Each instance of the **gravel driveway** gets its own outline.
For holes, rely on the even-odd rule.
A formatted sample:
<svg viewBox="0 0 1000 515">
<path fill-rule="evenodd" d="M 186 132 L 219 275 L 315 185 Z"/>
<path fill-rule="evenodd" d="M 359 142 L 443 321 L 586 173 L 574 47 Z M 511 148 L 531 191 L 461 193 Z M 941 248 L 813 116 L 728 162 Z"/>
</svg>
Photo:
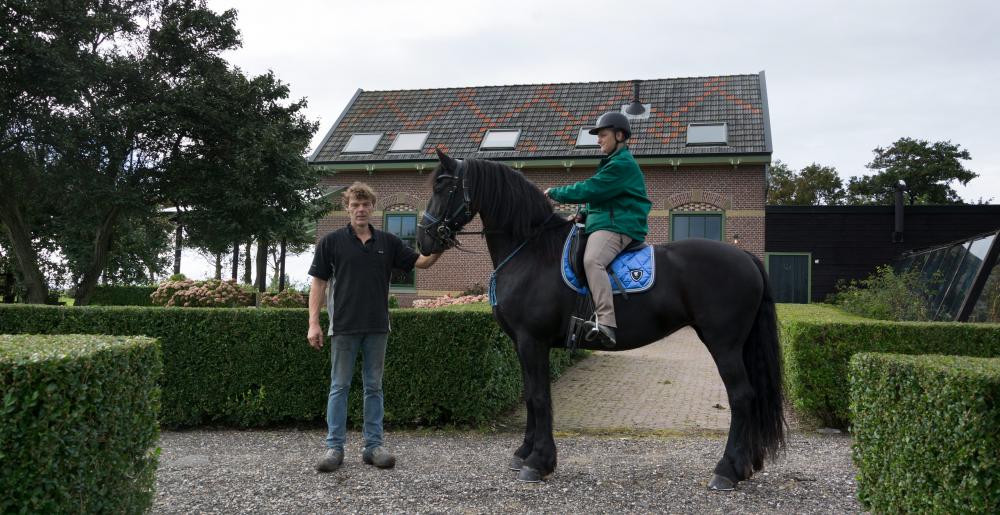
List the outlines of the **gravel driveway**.
<svg viewBox="0 0 1000 515">
<path fill-rule="evenodd" d="M 726 442 L 722 435 L 661 436 L 656 434 L 603 436 L 567 434 L 557 436 L 559 468 L 544 484 L 522 484 L 505 468 L 521 434 L 449 431 L 389 431 L 386 446 L 399 457 L 395 470 L 378 470 L 362 464 L 360 457 L 360 433 L 350 432 L 344 467 L 332 474 L 317 474 L 312 467 L 322 453 L 325 431 L 286 429 L 244 431 L 200 429 L 180 432 L 163 431 L 154 513 L 399 513 L 403 512 L 534 513 L 656 512 L 662 513 L 859 513 L 849 436 L 794 432 L 790 436 L 787 455 L 732 492 L 709 492 L 705 486 Z"/>
</svg>

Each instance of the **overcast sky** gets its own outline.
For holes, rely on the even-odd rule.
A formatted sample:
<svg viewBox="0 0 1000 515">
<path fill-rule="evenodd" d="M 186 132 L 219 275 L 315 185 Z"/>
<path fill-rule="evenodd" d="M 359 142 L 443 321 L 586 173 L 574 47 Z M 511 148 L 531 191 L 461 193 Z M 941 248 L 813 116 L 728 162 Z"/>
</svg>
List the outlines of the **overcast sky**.
<svg viewBox="0 0 1000 515">
<path fill-rule="evenodd" d="M 376 90 L 645 79 L 740 74 L 766 72 L 774 155 L 796 170 L 813 162 L 835 167 L 842 178 L 865 174 L 875 146 L 885 147 L 901 137 L 953 141 L 972 153 L 965 167 L 981 175 L 966 186 L 954 186 L 967 202 L 984 198 L 1000 204 L 1000 104 L 995 93 L 1000 89 L 1000 1 L 750 1 L 678 2 L 669 0 L 620 2 L 521 0 L 486 1 L 430 0 L 321 1 L 317 0 L 208 0 L 214 10 L 236 9 L 244 46 L 225 57 L 251 75 L 271 70 L 291 87 L 292 95 L 309 99 L 308 117 L 321 123 L 312 145 L 317 146 L 357 89 Z"/>
</svg>

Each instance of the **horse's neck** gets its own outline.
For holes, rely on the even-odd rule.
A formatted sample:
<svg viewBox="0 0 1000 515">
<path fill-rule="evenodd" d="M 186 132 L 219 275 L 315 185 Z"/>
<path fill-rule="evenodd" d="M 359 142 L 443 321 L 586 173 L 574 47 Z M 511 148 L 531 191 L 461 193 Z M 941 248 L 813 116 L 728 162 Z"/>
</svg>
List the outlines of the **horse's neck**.
<svg viewBox="0 0 1000 515">
<path fill-rule="evenodd" d="M 487 245 L 491 258 L 494 269 L 506 258 L 511 255 L 520 243 L 515 241 L 512 235 L 499 231 L 491 232 L 484 225 L 484 231 L 486 231 L 486 239 Z"/>
</svg>

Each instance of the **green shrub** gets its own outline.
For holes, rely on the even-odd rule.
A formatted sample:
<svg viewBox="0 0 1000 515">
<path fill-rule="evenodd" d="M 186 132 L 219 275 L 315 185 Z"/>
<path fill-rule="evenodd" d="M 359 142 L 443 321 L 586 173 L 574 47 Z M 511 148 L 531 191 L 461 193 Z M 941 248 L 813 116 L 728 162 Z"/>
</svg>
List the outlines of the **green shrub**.
<svg viewBox="0 0 1000 515">
<path fill-rule="evenodd" d="M 164 362 L 162 423 L 167 426 L 188 426 L 211 423 L 246 427 L 293 421 L 319 421 L 324 417 L 330 375 L 329 340 L 321 353 L 306 344 L 307 309 L 173 309 L 126 307 L 86 307 L 68 308 L 16 305 L 0 306 L 0 328 L 11 333 L 93 333 L 154 336 L 162 343 Z M 513 405 L 521 394 L 521 372 L 511 342 L 501 333 L 487 307 L 474 310 L 391 310 L 391 326 L 384 380 L 386 423 L 408 425 L 477 424 L 494 418 Z M 352 421 L 360 421 L 361 376 L 356 373 L 351 395 Z M 553 350 L 552 368 L 557 373 L 570 363 L 565 351 Z"/>
<path fill-rule="evenodd" d="M 789 398 L 799 413 L 829 426 L 844 428 L 848 426 L 850 415 L 848 403 L 848 364 L 851 357 L 858 352 L 890 352 L 904 354 L 947 354 L 986 357 L 1000 357 L 1000 325 L 945 322 L 895 322 L 871 320 L 844 314 L 832 307 L 817 307 L 810 311 L 792 311 L 780 306 L 778 311 L 787 390 Z"/>
<path fill-rule="evenodd" d="M 931 319 L 927 300 L 930 296 L 930 291 L 918 272 L 906 272 L 898 274 L 889 266 L 881 266 L 865 280 L 838 283 L 838 292 L 832 296 L 833 303 L 852 313 L 872 319 L 903 321 L 925 321 Z"/>
<path fill-rule="evenodd" d="M 163 370 L 159 344 L 152 338 L 76 335 L 54 336 L 0 335 L 0 474 L 0 513 L 143 513 L 152 505 L 157 463 L 159 388 L 155 383 Z M 61 308 L 49 308 L 53 313 Z"/>
<path fill-rule="evenodd" d="M 913 356 L 862 353 L 852 357 L 850 377 L 854 438 L 853 457 L 858 470 L 858 497 L 865 508 L 876 513 L 1000 513 L 1000 368 L 1000 359 L 992 359 L 929 355 Z"/>
<path fill-rule="evenodd" d="M 97 286 L 90 300 L 90 305 L 117 306 L 148 306 L 152 305 L 151 295 L 157 290 L 157 286 Z"/>
</svg>

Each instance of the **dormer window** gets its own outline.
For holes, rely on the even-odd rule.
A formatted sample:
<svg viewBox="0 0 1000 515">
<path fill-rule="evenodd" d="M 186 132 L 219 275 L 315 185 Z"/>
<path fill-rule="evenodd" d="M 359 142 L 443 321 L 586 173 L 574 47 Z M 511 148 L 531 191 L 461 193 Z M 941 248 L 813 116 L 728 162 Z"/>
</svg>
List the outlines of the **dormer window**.
<svg viewBox="0 0 1000 515">
<path fill-rule="evenodd" d="M 388 151 L 392 152 L 419 152 L 423 147 L 429 135 L 428 131 L 419 132 L 399 133 Z"/>
<path fill-rule="evenodd" d="M 693 123 L 688 126 L 686 146 L 721 146 L 728 145 L 728 131 L 726 123 Z"/>
<path fill-rule="evenodd" d="M 519 128 L 512 130 L 488 130 L 480 147 L 480 151 L 493 150 L 515 150 L 521 131 Z"/>
<path fill-rule="evenodd" d="M 345 146 L 342 152 L 345 153 L 369 153 L 373 152 L 384 133 L 354 133 Z"/>
<path fill-rule="evenodd" d="M 576 148 L 588 148 L 599 147 L 598 136 L 590 134 L 588 133 L 593 127 L 585 127 L 580 130 L 576 144 Z"/>
</svg>

